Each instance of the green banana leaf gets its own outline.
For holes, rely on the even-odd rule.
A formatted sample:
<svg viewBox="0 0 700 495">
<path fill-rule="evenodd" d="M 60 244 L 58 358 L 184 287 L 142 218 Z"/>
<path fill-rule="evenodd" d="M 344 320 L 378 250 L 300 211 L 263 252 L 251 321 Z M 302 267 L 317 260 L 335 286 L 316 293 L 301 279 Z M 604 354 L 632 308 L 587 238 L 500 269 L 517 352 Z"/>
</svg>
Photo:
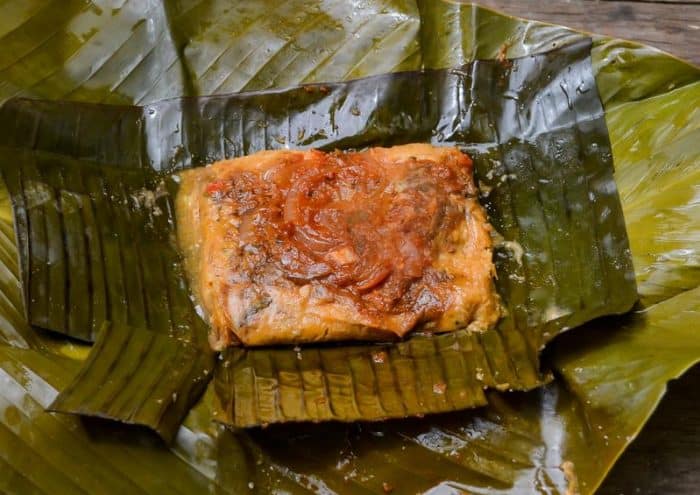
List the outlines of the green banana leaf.
<svg viewBox="0 0 700 495">
<path fill-rule="evenodd" d="M 183 340 L 172 328 L 185 324 L 206 347 L 194 308 L 177 290 L 187 284 L 171 241 L 176 237 L 168 172 L 266 148 L 311 146 L 324 149 L 417 141 L 454 144 L 466 148 L 474 159 L 490 221 L 518 252 L 499 251 L 497 285 L 508 314 L 497 328 L 482 335 L 465 332 L 433 338 L 418 337 L 385 350 L 364 346 L 304 349 L 232 351 L 215 372 L 221 413 L 217 419 L 239 427 L 283 421 L 371 420 L 447 411 L 485 404 L 484 388 L 527 390 L 541 384 L 537 352 L 561 331 L 605 314 L 629 311 L 637 296 L 623 218 L 612 174 L 610 146 L 591 68 L 590 40 L 584 39 L 549 52 L 507 61 L 477 61 L 454 69 L 399 73 L 339 83 L 204 98 L 174 99 L 140 108 L 126 107 L 104 111 L 103 106 L 18 99 L 9 100 L 0 112 L 0 164 L 17 212 L 27 294 L 29 322 L 78 338 L 110 319 L 117 323 L 109 332 L 122 331 L 121 324 L 133 325 L 134 344 L 122 337 L 106 337 L 94 349 L 76 384 L 63 391 L 52 409 L 104 416 L 154 427 L 157 431 L 173 433 L 177 417 L 163 416 L 163 394 L 150 389 L 153 380 L 170 381 L 167 396 L 186 397 L 193 383 L 181 380 L 181 361 L 192 354 L 179 344 L 165 353 L 148 331 L 137 339 L 138 328 L 144 325 Z M 149 356 L 170 356 L 171 367 L 140 358 L 147 351 Z M 131 389 L 151 390 L 152 397 L 134 401 Z M 206 369 L 204 362 L 188 376 L 198 383 Z M 387 353 L 386 363 L 376 360 L 377 351 Z M 177 311 L 182 305 L 191 307 L 183 317 Z M 99 386 L 99 399 L 87 400 Z M 155 416 L 143 415 L 143 402 Z"/>
<path fill-rule="evenodd" d="M 199 399 L 209 380 L 208 374 L 212 369 L 211 354 L 203 351 L 197 346 L 185 344 L 168 336 L 154 331 L 105 323 L 94 347 L 75 378 L 48 407 L 49 411 L 68 412 L 110 418 L 117 418 L 125 423 L 150 426 L 164 439 L 171 441 L 192 405 Z"/>
<path fill-rule="evenodd" d="M 592 492 L 662 398 L 666 382 L 697 362 L 698 241 L 695 175 L 700 157 L 692 144 L 700 126 L 700 116 L 688 102 L 696 101 L 700 92 L 700 70 L 655 50 L 624 41 L 595 38 L 593 64 L 606 113 L 619 186 L 644 310 L 631 319 L 598 321 L 555 342 L 549 356 L 558 379 L 544 388 L 521 394 L 488 393 L 489 406 L 481 410 L 379 425 L 315 425 L 304 430 L 298 426 L 232 433 L 212 424 L 212 387 L 190 413 L 169 451 L 146 432 L 89 424 L 71 416 L 43 412 L 59 391 L 68 384 L 86 353 L 86 347 L 29 327 L 24 321 L 9 198 L 1 198 L 0 334 L 1 348 L 0 490 L 10 493 L 57 493 L 88 492 L 185 493 L 258 491 L 380 493 L 386 488 L 481 493 L 562 493 L 577 487 L 583 494 Z M 243 2 L 233 10 L 228 2 L 129 2 L 113 9 L 82 2 L 17 1 L 6 4 L 0 22 L 0 94 L 132 103 L 211 90 L 199 80 L 212 59 L 227 54 L 220 78 L 240 51 L 224 49 L 231 39 L 241 40 L 246 53 L 259 44 L 263 47 L 242 70 L 230 71 L 236 85 L 226 89 L 260 89 L 277 83 L 332 80 L 330 76 L 313 79 L 309 65 L 337 71 L 335 79 L 357 76 L 418 67 L 421 51 L 428 67 L 461 65 L 475 55 L 494 58 L 504 49 L 509 56 L 524 55 L 578 37 L 564 28 L 515 19 L 466 4 L 424 1 L 418 10 L 412 1 L 368 4 L 356 24 L 345 18 L 349 2 L 300 2 L 287 20 L 270 3 Z M 428 61 L 428 41 L 437 30 L 420 25 L 435 18 L 440 32 L 462 42 L 449 45 L 451 53 Z M 305 34 L 317 26 L 329 51 L 353 42 L 353 48 L 310 60 L 293 52 L 308 53 L 314 38 Z M 266 35 L 281 56 L 263 68 Z M 277 442 L 297 449 L 280 449 Z M 120 51 L 111 42 L 124 42 Z"/>
</svg>

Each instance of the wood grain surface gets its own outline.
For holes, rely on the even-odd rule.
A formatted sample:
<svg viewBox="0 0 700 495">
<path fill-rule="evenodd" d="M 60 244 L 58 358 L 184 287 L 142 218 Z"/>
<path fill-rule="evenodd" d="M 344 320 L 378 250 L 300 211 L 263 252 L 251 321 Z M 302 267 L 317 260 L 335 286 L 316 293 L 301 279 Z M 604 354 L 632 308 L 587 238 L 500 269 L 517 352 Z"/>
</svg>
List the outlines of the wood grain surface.
<svg viewBox="0 0 700 495">
<path fill-rule="evenodd" d="M 477 0 L 475 3 L 523 17 L 564 25 L 583 30 L 641 42 L 653 46 L 700 65 L 700 0 L 624 1 L 572 0 Z"/>
<path fill-rule="evenodd" d="M 679 379 L 670 383 L 668 391 L 657 410 L 640 434 L 618 461 L 599 490 L 599 495 L 700 495 L 700 366 L 696 367 Z M 588 31 L 641 42 L 653 46 L 700 65 L 700 0 L 622 1 L 568 0 L 480 0 L 475 3 L 519 16 L 568 26 Z"/>
<path fill-rule="evenodd" d="M 678 380 L 671 382 L 666 395 L 650 420 L 640 434 L 618 461 L 599 490 L 599 495 L 694 495 L 700 493 L 700 406 L 700 366 L 696 366 Z"/>
</svg>

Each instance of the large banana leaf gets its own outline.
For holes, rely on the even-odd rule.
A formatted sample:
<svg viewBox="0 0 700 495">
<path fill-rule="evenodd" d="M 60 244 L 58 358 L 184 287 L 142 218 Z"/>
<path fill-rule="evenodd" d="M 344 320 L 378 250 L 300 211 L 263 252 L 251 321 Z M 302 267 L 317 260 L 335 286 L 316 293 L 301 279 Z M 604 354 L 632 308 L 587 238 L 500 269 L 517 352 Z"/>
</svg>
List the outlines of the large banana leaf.
<svg viewBox="0 0 700 495">
<path fill-rule="evenodd" d="M 132 344 L 126 338 L 104 336 L 92 352 L 86 369 L 52 406 L 54 410 L 87 413 L 142 423 L 172 433 L 160 423 L 176 421 L 162 415 L 163 391 L 182 399 L 193 386 L 178 373 L 192 351 L 172 347 L 171 365 L 147 368 L 144 354 L 151 344 L 148 356 L 169 356 L 147 330 L 142 338 L 135 330 L 144 325 L 178 339 L 204 340 L 194 306 L 181 293 L 186 284 L 172 243 L 176 221 L 166 183 L 169 172 L 267 148 L 364 146 L 421 140 L 465 146 L 475 161 L 491 223 L 517 251 L 499 251 L 497 285 L 508 314 L 497 328 L 482 335 L 465 332 L 431 338 L 416 337 L 406 344 L 305 349 L 232 351 L 215 373 L 223 413 L 217 419 L 239 426 L 294 420 L 371 420 L 453 410 L 485 404 L 482 388 L 526 390 L 540 384 L 537 353 L 556 333 L 602 315 L 628 311 L 637 297 L 624 224 L 613 178 L 605 124 L 591 69 L 589 40 L 584 39 L 540 55 L 503 61 L 477 61 L 454 69 L 404 73 L 287 89 L 201 98 L 175 99 L 142 107 L 120 107 L 106 111 L 103 106 L 18 99 L 9 100 L 0 112 L 0 167 L 15 204 L 29 319 L 33 324 L 88 340 L 107 319 L 116 322 L 109 332 L 123 331 L 140 342 Z M 151 390 L 153 416 L 142 415 L 143 400 L 134 402 L 132 389 Z M 204 361 L 189 374 L 190 380 L 201 381 Z M 172 382 L 171 388 L 150 389 L 152 381 Z M 196 333 L 183 336 L 180 326 Z M 99 386 L 98 399 L 88 400 Z"/>
<path fill-rule="evenodd" d="M 700 91 L 700 70 L 658 52 L 630 43 L 599 38 L 593 52 L 598 84 L 605 104 L 620 191 L 645 311 L 629 320 L 610 320 L 592 324 L 556 343 L 550 354 L 558 379 L 545 388 L 525 394 L 490 394 L 487 409 L 386 425 L 289 427 L 234 434 L 212 426 L 211 388 L 189 416 L 169 451 L 143 433 L 97 426 L 43 411 L 78 369 L 74 360 L 86 355 L 81 345 L 53 337 L 24 324 L 9 202 L 2 207 L 0 329 L 2 333 L 0 488 L 9 493 L 135 492 L 140 493 L 184 493 L 261 491 L 372 493 L 393 487 L 396 492 L 425 490 L 481 493 L 564 492 L 577 486 L 585 494 L 593 490 L 660 400 L 667 382 L 697 361 L 698 240 L 697 220 L 700 216 L 695 175 L 698 165 L 697 139 L 700 123 L 696 102 Z M 356 37 L 350 20 L 338 16 L 346 2 L 304 2 L 293 13 L 310 24 L 303 29 L 275 13 L 271 1 L 256 22 L 256 2 L 241 2 L 242 15 L 227 2 L 171 2 L 130 2 L 119 5 L 76 2 L 12 1 L 5 4 L 0 24 L 0 92 L 4 98 L 19 93 L 46 97 L 131 102 L 194 92 L 203 70 L 222 54 L 237 55 L 231 38 L 244 39 L 248 24 L 256 43 L 245 45 L 247 54 L 258 45 L 266 49 L 261 25 L 280 27 L 278 60 L 262 68 L 258 52 L 243 70 L 232 71 L 237 85 L 227 89 L 267 87 L 284 78 L 284 85 L 303 81 L 304 64 L 337 68 L 336 78 L 353 76 L 351 65 L 361 67 L 354 75 L 385 72 L 389 65 L 407 69 L 416 68 L 419 45 L 429 66 L 459 65 L 472 56 L 523 55 L 577 37 L 563 28 L 514 19 L 468 5 L 443 2 L 421 3 L 420 18 L 439 24 L 419 41 L 418 8 L 410 1 L 368 5 L 367 15 L 358 18 L 369 26 Z M 325 29 L 324 49 L 332 37 L 356 48 L 323 59 L 288 56 L 284 49 L 306 53 L 314 38 L 306 35 L 316 25 L 329 27 L 328 19 L 336 20 L 337 34 Z M 436 31 L 452 37 L 448 52 L 429 61 L 428 41 Z M 119 51 L 108 39 L 125 42 Z M 382 31 L 381 39 L 362 35 Z M 286 71 L 286 61 L 299 70 Z"/>
</svg>

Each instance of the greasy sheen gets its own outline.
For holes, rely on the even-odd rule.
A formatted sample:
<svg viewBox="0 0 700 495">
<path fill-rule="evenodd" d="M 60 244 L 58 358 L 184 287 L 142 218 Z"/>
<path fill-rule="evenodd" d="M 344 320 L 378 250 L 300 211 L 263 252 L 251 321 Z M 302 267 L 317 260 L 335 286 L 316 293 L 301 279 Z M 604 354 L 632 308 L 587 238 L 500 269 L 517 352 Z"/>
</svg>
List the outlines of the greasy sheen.
<svg viewBox="0 0 700 495">
<path fill-rule="evenodd" d="M 447 331 L 467 327 L 484 330 L 498 319 L 498 305 L 493 283 L 492 247 L 487 219 L 476 198 L 471 159 L 456 149 L 416 144 L 387 148 L 374 148 L 364 152 L 268 151 L 181 173 L 181 187 L 177 200 L 179 236 L 194 291 L 210 321 L 212 347 L 219 349 L 234 343 L 257 345 L 348 339 L 384 339 L 403 336 L 418 326 L 425 331 Z"/>
</svg>

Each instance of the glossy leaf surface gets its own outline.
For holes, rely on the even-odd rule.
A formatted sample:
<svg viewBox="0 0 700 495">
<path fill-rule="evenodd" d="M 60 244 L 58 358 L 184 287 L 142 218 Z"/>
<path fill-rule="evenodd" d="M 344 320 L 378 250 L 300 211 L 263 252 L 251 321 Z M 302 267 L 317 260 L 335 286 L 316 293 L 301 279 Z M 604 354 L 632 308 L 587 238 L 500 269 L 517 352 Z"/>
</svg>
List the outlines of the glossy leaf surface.
<svg viewBox="0 0 700 495">
<path fill-rule="evenodd" d="M 117 493 L 190 493 L 260 491 L 382 493 L 386 481 L 398 492 L 404 487 L 451 493 L 466 489 L 474 493 L 563 493 L 572 486 L 561 467 L 564 461 L 572 461 L 581 493 L 591 493 L 660 400 L 667 382 L 697 361 L 697 282 L 693 267 L 698 246 L 693 171 L 697 169 L 696 148 L 687 146 L 700 121 L 687 102 L 697 98 L 700 70 L 653 49 L 628 42 L 597 37 L 593 51 L 593 65 L 606 113 L 619 186 L 642 298 L 648 307 L 647 318 L 598 322 L 556 344 L 549 355 L 560 377 L 544 389 L 524 394 L 490 395 L 488 408 L 426 420 L 389 423 L 381 428 L 320 426 L 233 434 L 212 426 L 211 389 L 190 414 L 169 451 L 146 433 L 101 428 L 88 430 L 74 416 L 49 414 L 43 411 L 78 369 L 72 358 L 83 359 L 87 351 L 82 345 L 53 337 L 24 323 L 9 200 L 4 197 L 0 211 L 0 284 L 0 334 L 3 376 L 0 451 L 0 488 L 9 493 L 74 493 L 82 490 L 72 480 L 78 472 L 84 491 L 99 486 L 102 491 Z M 6 2 L 0 22 L 0 98 L 21 94 L 43 97 L 131 103 L 193 93 L 172 44 L 187 53 L 187 36 L 207 38 L 199 55 L 204 63 L 215 60 L 220 46 L 238 19 L 235 14 L 221 15 L 231 2 L 211 1 L 155 2 L 92 3 L 35 0 Z M 427 66 L 461 65 L 473 57 L 496 57 L 505 44 L 508 56 L 524 55 L 578 35 L 564 28 L 515 19 L 457 2 L 405 2 L 384 3 L 372 12 L 378 20 L 405 25 L 393 36 L 406 36 L 401 43 L 369 44 L 360 76 L 387 71 L 379 62 L 406 69 L 418 68 L 421 61 L 413 41 L 421 33 L 420 46 Z M 430 32 L 450 36 L 452 53 L 426 55 Z M 190 28 L 162 29 L 167 18 L 172 26 L 179 8 L 184 13 L 176 24 L 186 26 L 188 8 L 197 13 Z M 113 57 L 108 52 L 115 32 L 128 42 Z M 282 71 L 285 85 L 302 82 L 302 72 Z M 304 2 L 299 9 L 320 4 L 333 16 L 330 2 Z M 257 90 L 275 83 L 260 77 Z M 292 443 L 296 450 L 281 451 L 278 444 Z M 258 2 L 237 2 L 242 8 Z M 666 185 L 656 188 L 656 176 Z"/>
<path fill-rule="evenodd" d="M 15 203 L 20 236 L 30 321 L 38 326 L 89 340 L 80 332 L 113 320 L 112 332 L 126 325 L 169 333 L 173 338 L 203 341 L 201 321 L 182 292 L 187 284 L 171 241 L 176 237 L 172 201 L 177 180 L 167 175 L 174 171 L 268 148 L 318 147 L 327 149 L 422 141 L 465 147 L 474 159 L 490 221 L 504 239 L 497 256 L 497 283 L 507 314 L 497 328 L 480 335 L 461 331 L 452 336 L 416 337 L 406 344 L 386 345 L 387 363 L 378 362 L 372 346 L 232 351 L 215 373 L 222 421 L 238 426 L 287 421 L 374 420 L 456 410 L 485 404 L 483 389 L 526 390 L 541 384 L 538 351 L 558 333 L 601 315 L 627 312 L 637 298 L 624 223 L 612 173 L 610 146 L 590 64 L 590 41 L 584 39 L 550 52 L 506 61 L 478 61 L 453 69 L 386 75 L 352 81 L 232 95 L 169 100 L 144 107 L 114 107 L 21 99 L 8 101 L 0 113 L 0 121 L 8 122 L 0 142 L 5 153 L 0 165 Z M 78 378 L 83 387 L 70 387 L 60 398 L 58 410 L 111 417 L 165 429 L 157 422 L 144 420 L 139 401 L 128 406 L 105 392 L 98 401 L 85 401 L 89 391 L 105 379 L 120 387 L 149 390 L 149 381 L 172 374 L 174 395 L 185 396 L 188 384 L 179 382 L 178 366 L 140 370 L 134 383 L 124 379 L 146 351 L 145 342 L 156 342 L 148 335 L 135 344 L 116 337 L 114 345 L 123 345 L 127 356 L 115 361 L 108 346 L 97 344 L 86 369 L 94 368 L 95 384 L 86 371 Z M 160 412 L 163 398 L 154 393 L 149 408 Z"/>
</svg>

